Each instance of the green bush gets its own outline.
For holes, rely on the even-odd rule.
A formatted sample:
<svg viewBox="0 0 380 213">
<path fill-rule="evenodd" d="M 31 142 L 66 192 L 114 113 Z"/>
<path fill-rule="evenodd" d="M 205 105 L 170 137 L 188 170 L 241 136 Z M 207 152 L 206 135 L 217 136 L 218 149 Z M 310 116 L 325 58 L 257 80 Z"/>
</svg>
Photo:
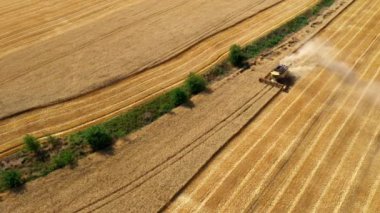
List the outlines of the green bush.
<svg viewBox="0 0 380 213">
<path fill-rule="evenodd" d="M 206 90 L 207 86 L 207 82 L 206 81 L 202 76 L 192 73 L 191 72 L 187 79 L 185 83 L 186 88 L 188 89 L 191 94 L 197 94 L 205 90 Z"/>
<path fill-rule="evenodd" d="M 38 140 L 34 137 L 30 135 L 26 135 L 24 138 L 24 146 L 25 150 L 26 150 L 30 152 L 39 153 L 41 149 L 41 146 Z"/>
<path fill-rule="evenodd" d="M 75 155 L 72 151 L 68 150 L 62 150 L 54 157 L 53 157 L 52 161 L 52 165 L 53 169 L 55 169 L 62 168 L 66 166 L 74 163 L 76 159 L 75 156 Z"/>
<path fill-rule="evenodd" d="M 233 45 L 230 49 L 229 56 L 229 60 L 232 65 L 236 67 L 243 67 L 246 59 L 246 57 L 243 52 L 241 47 L 237 45 Z"/>
<path fill-rule="evenodd" d="M 7 171 L 3 171 L 0 176 L 1 178 L 1 187 L 4 189 L 9 189 L 17 187 L 22 185 L 23 183 L 22 177 L 20 172 L 16 170 L 5 170 Z"/>
<path fill-rule="evenodd" d="M 185 89 L 181 88 L 177 88 L 175 89 L 169 93 L 170 95 L 171 101 L 175 107 L 178 106 L 179 106 L 185 103 L 189 100 L 189 96 Z"/>
<path fill-rule="evenodd" d="M 104 149 L 108 147 L 112 144 L 113 140 L 111 136 L 107 133 L 105 129 L 99 126 L 95 126 L 88 129 L 84 132 L 84 136 L 86 140 L 94 151 L 100 150 Z"/>
<path fill-rule="evenodd" d="M 173 104 L 169 103 L 164 103 L 160 105 L 158 112 L 160 115 L 163 115 L 169 112 L 174 108 Z"/>
</svg>

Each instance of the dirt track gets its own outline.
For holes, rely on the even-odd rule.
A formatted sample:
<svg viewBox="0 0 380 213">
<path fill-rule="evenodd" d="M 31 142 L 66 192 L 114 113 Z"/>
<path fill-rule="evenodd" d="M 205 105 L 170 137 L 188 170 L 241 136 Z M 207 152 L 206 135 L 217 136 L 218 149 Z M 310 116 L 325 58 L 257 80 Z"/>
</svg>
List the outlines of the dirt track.
<svg viewBox="0 0 380 213">
<path fill-rule="evenodd" d="M 201 72 L 220 59 L 227 51 L 230 45 L 237 43 L 243 44 L 260 36 L 288 20 L 312 5 L 317 0 L 297 1 L 290 4 L 288 0 L 250 18 L 244 22 L 211 37 L 196 45 L 184 53 L 165 63 L 155 68 L 150 69 L 111 86 L 61 104 L 34 110 L 11 118 L 0 120 L 0 135 L 2 139 L 0 146 L 3 155 L 5 150 L 11 150 L 19 145 L 24 134 L 32 134 L 38 137 L 42 137 L 48 134 L 64 135 L 68 133 L 102 121 L 123 112 L 140 103 L 178 84 L 192 71 Z M 29 86 L 18 89 L 14 89 L 26 84 L 9 81 L 14 87 L 6 84 L 2 84 L 4 94 L 8 94 L 11 89 L 14 96 L 4 95 L 7 99 L 3 99 L 2 108 L 5 104 L 8 109 L 18 111 L 17 107 L 31 106 L 35 104 L 28 101 L 31 97 L 33 101 L 43 101 L 51 98 L 33 90 Z M 70 35 L 80 38 L 79 33 L 91 25 L 87 24 L 80 28 L 75 29 L 51 39 L 47 39 L 48 45 L 44 42 L 34 44 L 45 46 L 40 48 L 30 47 L 20 50 L 23 54 L 13 53 L 6 56 L 9 60 L 26 55 L 33 55 L 29 51 L 36 49 L 42 52 L 54 44 L 53 40 Z M 248 16 L 268 4 L 267 0 L 264 6 L 257 7 L 257 2 L 244 1 L 252 7 L 242 4 L 229 13 L 233 14 L 242 7 L 239 17 L 229 18 L 229 23 Z M 60 75 L 71 76 L 64 72 L 57 72 L 45 79 L 42 88 L 59 88 L 46 86 L 50 84 L 58 85 L 69 82 L 77 77 L 57 82 L 48 79 L 61 79 Z M 92 82 L 92 79 L 99 79 L 97 75 L 87 75 L 87 71 L 92 73 L 93 69 L 87 64 L 81 64 L 78 68 L 87 68 L 81 70 L 81 75 L 86 82 Z M 30 67 L 28 60 L 38 63 L 33 57 L 29 58 L 22 57 L 24 63 L 15 65 Z M 83 61 L 87 63 L 93 63 L 79 56 L 75 61 Z M 33 91 L 33 95 L 21 99 L 16 97 L 23 97 Z M 123 66 L 127 64 L 127 59 L 120 63 L 115 63 Z M 189 8 L 182 6 L 180 11 L 189 11 Z M 150 45 L 144 52 L 151 52 L 152 47 Z M 125 8 L 135 8 L 141 4 L 136 4 Z M 0 62 L 7 64 L 8 59 L 3 58 Z M 32 76 L 47 76 L 42 72 Z M 64 87 L 70 89 L 76 87 L 71 84 Z M 19 75 L 18 71 L 6 76 Z M 57 93 L 53 92 L 55 98 L 61 96 Z M 10 110 L 2 110 L 4 116 Z M 176 52 L 168 47 L 167 52 Z M 44 89 L 44 92 L 52 93 L 52 91 Z M 11 101 L 6 101 L 16 98 L 17 102 Z M 158 54 L 162 60 L 164 54 Z M 27 77 L 28 82 L 35 82 Z M 102 59 L 94 58 L 100 63 Z M 217 4 L 210 1 L 206 4 Z M 231 8 L 222 4 L 223 8 Z M 220 26 L 213 30 L 224 28 Z M 65 64 L 75 64 L 70 61 Z M 51 67 L 46 70 L 56 70 Z M 65 90 L 59 91 L 67 94 Z M 120 44 L 115 45 L 120 49 Z M 68 46 L 62 46 L 64 50 Z M 58 62 L 56 66 L 62 66 Z M 2 80 L 5 72 L 2 72 Z M 109 15 L 105 18 L 114 17 Z M 1 68 L 5 70 L 6 65 Z M 27 105 L 18 101 L 28 103 Z M 107 46 L 102 42 L 102 46 Z M 170 17 L 171 13 L 166 15 Z M 90 39 L 85 37 L 82 39 Z"/>
<path fill-rule="evenodd" d="M 202 173 L 193 180 L 190 184 L 175 200 L 167 210 L 184 212 L 205 211 L 220 211 L 233 212 L 245 210 L 261 212 L 286 212 L 290 211 L 301 212 L 380 212 L 380 162 L 379 143 L 380 126 L 378 122 L 380 115 L 380 106 L 371 101 L 366 101 L 363 91 L 357 91 L 359 85 L 345 85 L 342 80 L 321 69 L 317 69 L 301 80 L 289 94 L 280 96 L 265 112 L 216 157 Z M 378 50 L 380 46 L 380 1 L 357 0 L 352 6 L 322 32 L 318 37 L 339 49 L 337 58 L 351 65 L 360 78 L 373 83 L 380 81 L 380 54 Z"/>
</svg>

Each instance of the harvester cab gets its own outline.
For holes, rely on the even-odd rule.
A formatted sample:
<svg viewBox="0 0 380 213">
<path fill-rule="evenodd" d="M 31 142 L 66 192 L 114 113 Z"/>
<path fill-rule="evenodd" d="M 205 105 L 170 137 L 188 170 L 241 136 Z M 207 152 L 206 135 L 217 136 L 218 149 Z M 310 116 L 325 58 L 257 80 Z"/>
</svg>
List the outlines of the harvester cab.
<svg viewBox="0 0 380 213">
<path fill-rule="evenodd" d="M 271 77 L 271 80 L 274 82 L 278 82 L 282 80 L 280 79 L 284 79 L 288 76 L 289 70 L 288 66 L 280 64 L 281 65 L 279 65 L 270 73 Z"/>
<path fill-rule="evenodd" d="M 285 65 L 281 64 L 280 64 L 272 71 L 266 76 L 263 78 L 259 78 L 260 82 L 279 88 L 286 92 L 288 91 L 290 85 L 289 84 L 289 80 L 290 76 L 289 71 L 289 67 Z"/>
</svg>

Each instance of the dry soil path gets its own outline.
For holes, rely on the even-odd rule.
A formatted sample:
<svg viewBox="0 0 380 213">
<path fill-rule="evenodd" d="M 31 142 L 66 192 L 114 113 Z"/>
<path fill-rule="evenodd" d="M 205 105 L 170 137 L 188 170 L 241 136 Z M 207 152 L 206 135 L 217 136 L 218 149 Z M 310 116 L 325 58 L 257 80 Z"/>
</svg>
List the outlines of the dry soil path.
<svg viewBox="0 0 380 213">
<path fill-rule="evenodd" d="M 373 1 L 358 0 L 322 32 L 317 36 L 340 50 L 335 57 L 351 65 L 359 77 L 369 83 L 362 85 L 356 83 L 349 85 L 324 70 L 317 69 L 301 80 L 289 94 L 281 96 L 271 105 L 214 159 L 185 189 L 169 207 L 167 211 L 182 212 L 222 212 L 252 211 L 263 212 L 380 212 L 380 162 L 379 143 L 380 126 L 378 122 L 380 115 L 380 105 L 367 98 L 366 93 L 376 83 L 380 82 L 380 23 L 380 1 Z"/>
</svg>

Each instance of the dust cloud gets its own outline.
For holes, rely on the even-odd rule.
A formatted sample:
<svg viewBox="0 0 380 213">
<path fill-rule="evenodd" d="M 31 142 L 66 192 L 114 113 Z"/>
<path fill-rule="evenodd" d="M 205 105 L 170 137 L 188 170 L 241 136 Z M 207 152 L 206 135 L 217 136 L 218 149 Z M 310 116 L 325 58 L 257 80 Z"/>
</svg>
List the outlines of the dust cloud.
<svg viewBox="0 0 380 213">
<path fill-rule="evenodd" d="M 298 52 L 287 57 L 281 60 L 280 64 L 286 64 L 289 68 L 290 72 L 298 78 L 301 78 L 310 73 L 318 67 L 334 75 L 342 80 L 345 85 L 349 86 L 354 86 L 358 93 L 363 95 L 365 100 L 380 105 L 380 83 L 375 81 L 368 81 L 360 79 L 356 74 L 352 67 L 342 61 L 336 59 L 337 52 L 334 48 L 319 40 L 313 40 L 304 45 Z"/>
</svg>

